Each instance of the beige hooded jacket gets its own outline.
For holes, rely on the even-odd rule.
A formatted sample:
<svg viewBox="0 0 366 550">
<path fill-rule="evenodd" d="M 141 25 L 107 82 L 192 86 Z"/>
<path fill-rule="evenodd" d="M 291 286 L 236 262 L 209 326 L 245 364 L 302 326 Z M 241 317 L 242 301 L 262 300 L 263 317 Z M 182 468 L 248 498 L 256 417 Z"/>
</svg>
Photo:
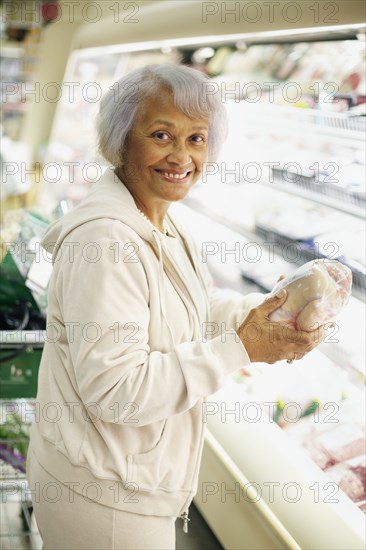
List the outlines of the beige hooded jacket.
<svg viewBox="0 0 366 550">
<path fill-rule="evenodd" d="M 263 294 L 240 295 L 230 300 L 221 297 L 187 232 L 168 215 L 169 223 L 184 244 L 197 278 L 194 284 L 182 277 L 159 232 L 140 215 L 128 190 L 108 168 L 79 206 L 49 227 L 41 246 L 53 254 L 53 270 L 50 282 L 46 341 L 40 367 L 37 402 L 38 417 L 31 430 L 31 446 L 40 464 L 65 487 L 106 505 L 141 514 L 178 516 L 185 512 L 195 494 L 204 435 L 204 399 L 224 385 L 226 376 L 251 362 L 233 327 L 245 318 L 249 310 L 263 300 Z M 205 329 L 213 324 L 221 329 L 219 335 L 210 339 L 205 339 Z"/>
</svg>

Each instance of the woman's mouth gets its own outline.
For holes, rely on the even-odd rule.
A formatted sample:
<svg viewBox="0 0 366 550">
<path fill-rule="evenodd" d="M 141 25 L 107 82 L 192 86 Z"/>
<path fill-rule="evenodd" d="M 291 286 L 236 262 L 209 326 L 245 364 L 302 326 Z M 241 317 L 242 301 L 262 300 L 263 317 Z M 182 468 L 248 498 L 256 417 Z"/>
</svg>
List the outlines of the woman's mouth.
<svg viewBox="0 0 366 550">
<path fill-rule="evenodd" d="M 188 178 L 192 171 L 177 172 L 173 171 L 165 170 L 155 169 L 159 176 L 166 181 L 173 182 L 184 182 L 188 180 Z"/>
</svg>

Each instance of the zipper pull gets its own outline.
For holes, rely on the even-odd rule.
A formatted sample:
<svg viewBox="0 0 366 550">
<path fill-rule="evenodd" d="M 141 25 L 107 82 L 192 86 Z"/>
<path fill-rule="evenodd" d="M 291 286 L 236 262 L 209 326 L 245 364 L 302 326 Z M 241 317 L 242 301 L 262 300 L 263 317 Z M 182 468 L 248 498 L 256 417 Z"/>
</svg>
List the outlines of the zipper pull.
<svg viewBox="0 0 366 550">
<path fill-rule="evenodd" d="M 188 516 L 188 512 L 189 511 L 185 512 L 179 517 L 183 520 L 183 531 L 186 535 L 188 532 L 188 524 L 190 520 L 190 519 Z"/>
</svg>

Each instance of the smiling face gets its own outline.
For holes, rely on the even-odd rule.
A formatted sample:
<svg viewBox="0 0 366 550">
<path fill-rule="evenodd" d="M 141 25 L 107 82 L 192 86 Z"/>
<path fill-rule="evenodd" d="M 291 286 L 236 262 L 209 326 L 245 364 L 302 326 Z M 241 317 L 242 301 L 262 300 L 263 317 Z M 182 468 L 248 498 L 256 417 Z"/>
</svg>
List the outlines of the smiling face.
<svg viewBox="0 0 366 550">
<path fill-rule="evenodd" d="M 137 205 L 152 221 L 162 219 L 171 202 L 182 200 L 201 176 L 203 164 L 207 160 L 208 144 L 208 120 L 204 118 L 190 118 L 175 107 L 171 94 L 165 90 L 161 90 L 157 95 L 144 101 L 138 112 L 132 128 L 128 136 L 123 156 L 123 165 L 118 171 L 123 181 L 133 196 Z"/>
</svg>

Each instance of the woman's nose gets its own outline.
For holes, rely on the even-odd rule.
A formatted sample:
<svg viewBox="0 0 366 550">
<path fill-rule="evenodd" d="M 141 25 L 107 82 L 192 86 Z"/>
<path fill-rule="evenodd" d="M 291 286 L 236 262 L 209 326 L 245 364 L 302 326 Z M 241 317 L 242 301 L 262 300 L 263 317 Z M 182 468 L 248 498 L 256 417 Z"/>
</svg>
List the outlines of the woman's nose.
<svg viewBox="0 0 366 550">
<path fill-rule="evenodd" d="M 169 152 L 167 156 L 167 161 L 173 163 L 178 164 L 182 166 L 191 162 L 191 156 L 185 144 L 175 144 Z"/>
</svg>

